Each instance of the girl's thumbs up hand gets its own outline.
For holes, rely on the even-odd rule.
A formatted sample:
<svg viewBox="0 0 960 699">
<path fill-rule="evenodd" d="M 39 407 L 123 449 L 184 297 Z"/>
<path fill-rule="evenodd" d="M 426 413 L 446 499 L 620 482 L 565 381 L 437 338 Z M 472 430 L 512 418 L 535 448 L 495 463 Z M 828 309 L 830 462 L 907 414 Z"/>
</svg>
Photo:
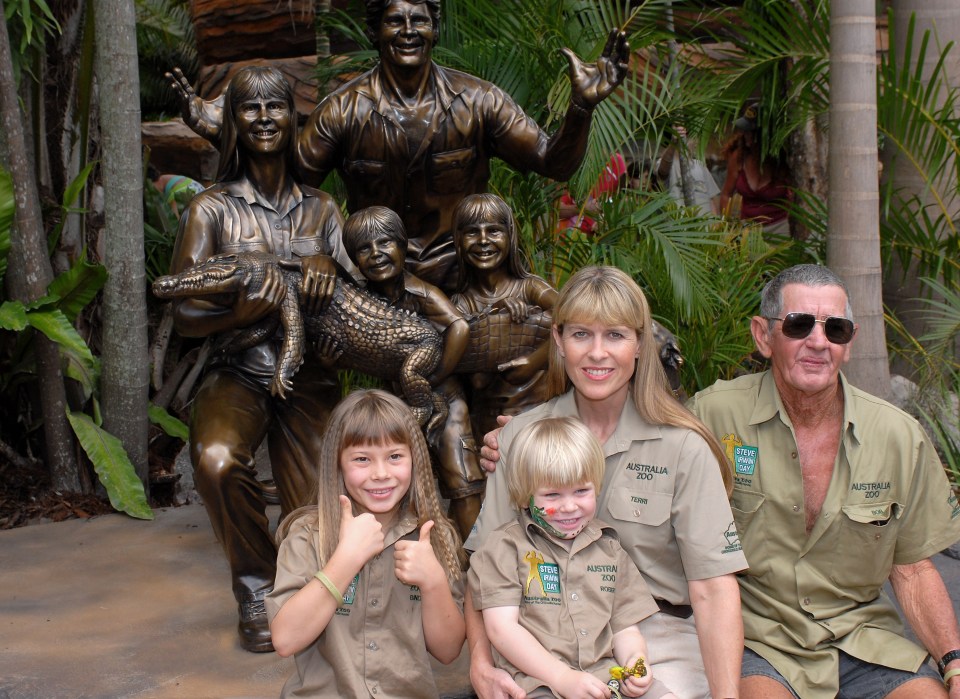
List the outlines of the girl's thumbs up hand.
<svg viewBox="0 0 960 699">
<path fill-rule="evenodd" d="M 346 554 L 356 557 L 360 564 L 358 568 L 384 549 L 384 535 L 382 527 L 373 514 L 369 513 L 363 513 L 354 517 L 352 502 L 346 495 L 339 495 L 341 511 L 339 548 Z"/>
<path fill-rule="evenodd" d="M 446 585 L 446 576 L 434 552 L 430 539 L 430 533 L 434 526 L 434 520 L 429 520 L 421 526 L 418 540 L 400 540 L 395 545 L 395 575 L 402 582 L 409 585 L 415 585 L 423 589 L 439 583 Z"/>
</svg>

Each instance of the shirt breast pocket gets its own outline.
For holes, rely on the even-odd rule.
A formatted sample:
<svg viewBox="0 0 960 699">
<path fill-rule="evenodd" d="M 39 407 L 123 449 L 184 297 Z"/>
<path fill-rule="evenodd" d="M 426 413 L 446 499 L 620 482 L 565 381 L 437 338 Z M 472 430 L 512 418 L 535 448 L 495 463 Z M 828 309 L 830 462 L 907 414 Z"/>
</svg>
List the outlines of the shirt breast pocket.
<svg viewBox="0 0 960 699">
<path fill-rule="evenodd" d="M 476 161 L 476 148 L 471 147 L 433 154 L 430 159 L 430 180 L 431 190 L 438 194 L 448 194 L 464 192 L 472 181 L 474 176 Z"/>
<path fill-rule="evenodd" d="M 902 508 L 901 504 L 893 501 L 865 504 L 843 505 L 838 535 L 833 549 L 840 564 L 833 568 L 832 579 L 852 591 L 858 588 L 862 590 L 865 598 L 875 594 L 876 587 L 883 582 L 892 564 L 896 546 L 897 531 Z"/>
<path fill-rule="evenodd" d="M 618 488 L 611 495 L 608 505 L 608 509 L 612 518 L 624 522 L 631 522 L 653 527 L 658 527 L 664 524 L 670 517 L 672 505 L 672 494 L 626 488 Z"/>
<path fill-rule="evenodd" d="M 377 186 L 377 184 L 384 184 L 387 169 L 385 162 L 374 160 L 347 160 L 344 165 L 344 170 L 348 178 L 355 180 L 360 180 L 364 182 L 365 187 Z"/>
<path fill-rule="evenodd" d="M 731 499 L 731 508 L 738 533 L 743 538 L 765 499 L 764 493 L 734 489 Z"/>
</svg>

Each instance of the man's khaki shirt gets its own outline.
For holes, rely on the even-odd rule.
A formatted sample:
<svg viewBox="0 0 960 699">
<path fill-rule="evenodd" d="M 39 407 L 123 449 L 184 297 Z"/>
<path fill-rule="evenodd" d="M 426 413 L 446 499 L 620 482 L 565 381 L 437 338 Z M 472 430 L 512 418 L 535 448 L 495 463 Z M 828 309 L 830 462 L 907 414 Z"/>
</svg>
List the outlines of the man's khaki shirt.
<svg viewBox="0 0 960 699">
<path fill-rule="evenodd" d="M 739 578 L 747 646 L 768 660 L 804 699 L 828 699 L 838 692 L 838 649 L 868 662 L 908 671 L 918 670 L 927 652 L 905 638 L 898 614 L 881 588 L 895 565 L 918 562 L 945 548 L 960 538 L 960 508 L 933 447 L 916 420 L 888 403 L 851 386 L 840 376 L 844 400 L 843 429 L 839 452 L 819 519 L 807 535 L 802 478 L 795 436 L 770 372 L 719 382 L 695 395 L 690 406 L 724 443 L 735 472 L 733 511 L 750 568 Z"/>
<path fill-rule="evenodd" d="M 590 673 L 605 682 L 610 679 L 609 668 L 617 664 L 613 654 L 613 635 L 658 612 L 658 608 L 634 563 L 619 544 L 616 532 L 608 525 L 594 519 L 575 538 L 568 549 L 547 535 L 525 512 L 490 535 L 480 549 L 472 555 L 468 581 L 474 607 L 479 610 L 496 607 L 519 607 L 519 624 L 531 633 L 550 655 L 561 660 L 570 667 Z M 516 682 L 528 693 L 544 685 L 541 681 L 522 672 L 497 653 L 497 666 L 511 673 Z"/>
<path fill-rule="evenodd" d="M 455 251 L 452 238 L 454 208 L 465 195 L 486 192 L 491 158 L 500 158 L 522 173 L 533 171 L 549 177 L 567 177 L 581 161 L 587 142 L 589 115 L 568 115 L 566 120 L 581 119 L 583 124 L 568 123 L 562 141 L 551 144 L 549 164 L 544 159 L 549 138 L 503 90 L 482 79 L 431 63 L 428 84 L 422 99 L 431 102 L 430 119 L 422 143 L 411 143 L 394 107 L 401 103 L 386 82 L 379 65 L 328 95 L 308 118 L 299 138 L 299 160 L 306 180 L 316 184 L 335 168 L 344 180 L 348 194 L 347 207 L 351 213 L 373 205 L 386 206 L 401 215 L 409 238 L 407 258 L 412 273 L 446 290 L 455 285 Z"/>
<path fill-rule="evenodd" d="M 628 398 L 615 431 L 603 445 L 607 465 L 595 515 L 614 527 L 625 550 L 636 564 L 654 597 L 676 605 L 690 605 L 687 581 L 706 579 L 737 572 L 747 566 L 736 532 L 718 464 L 706 442 L 692 430 L 647 424 Z M 495 472 L 488 477 L 485 499 L 479 517 L 464 547 L 476 551 L 493 530 L 518 516 L 507 492 L 506 478 L 512 440 L 522 427 L 543 417 L 578 416 L 573 390 L 513 418 L 501 431 L 499 441 L 501 457 Z"/>
<path fill-rule="evenodd" d="M 376 697 L 380 699 L 436 699 L 438 695 L 424 636 L 419 588 L 402 583 L 395 575 L 394 559 L 395 543 L 399 540 L 416 540 L 419 535 L 416 517 L 408 512 L 385 533 L 385 549 L 365 565 L 343 595 L 345 600 L 316 641 L 295 655 L 295 672 L 283 687 L 281 698 L 304 697 L 328 699 Z M 265 600 L 269 618 L 273 619 L 285 601 L 307 584 L 320 568 L 315 519 L 306 516 L 294 523 L 279 549 L 275 587 Z M 455 600 L 462 605 L 462 583 L 453 588 Z"/>
</svg>

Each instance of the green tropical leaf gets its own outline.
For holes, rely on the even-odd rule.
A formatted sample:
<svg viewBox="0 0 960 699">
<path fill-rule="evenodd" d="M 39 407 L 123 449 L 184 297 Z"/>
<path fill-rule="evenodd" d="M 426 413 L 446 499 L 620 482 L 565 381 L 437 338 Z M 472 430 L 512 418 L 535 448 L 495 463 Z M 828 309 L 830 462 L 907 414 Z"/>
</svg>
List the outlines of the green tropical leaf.
<svg viewBox="0 0 960 699">
<path fill-rule="evenodd" d="M 100 481 L 105 487 L 112 506 L 116 509 L 136 518 L 152 520 L 154 515 L 148 503 L 143 486 L 125 452 L 119 440 L 94 423 L 90 417 L 84 413 L 67 411 L 67 417 L 81 445 L 93 464 Z"/>
<path fill-rule="evenodd" d="M 55 306 L 60 309 L 71 323 L 75 320 L 84 307 L 92 301 L 103 287 L 107 278 L 107 271 L 103 265 L 89 262 L 84 259 L 78 259 L 69 270 L 57 276 L 50 285 L 49 292 L 59 298 Z"/>
<path fill-rule="evenodd" d="M 151 422 L 162 428 L 166 434 L 181 439 L 185 442 L 189 440 L 189 427 L 179 419 L 169 414 L 169 412 L 156 404 L 150 403 L 148 409 L 148 416 Z"/>
<path fill-rule="evenodd" d="M 94 360 L 91 351 L 83 339 L 62 312 L 56 309 L 27 312 L 27 321 L 29 325 L 35 328 L 62 347 L 72 351 L 92 365 Z"/>
<path fill-rule="evenodd" d="M 0 328 L 5 330 L 20 331 L 26 327 L 27 323 L 27 314 L 23 304 L 17 301 L 5 301 L 0 306 Z"/>
</svg>

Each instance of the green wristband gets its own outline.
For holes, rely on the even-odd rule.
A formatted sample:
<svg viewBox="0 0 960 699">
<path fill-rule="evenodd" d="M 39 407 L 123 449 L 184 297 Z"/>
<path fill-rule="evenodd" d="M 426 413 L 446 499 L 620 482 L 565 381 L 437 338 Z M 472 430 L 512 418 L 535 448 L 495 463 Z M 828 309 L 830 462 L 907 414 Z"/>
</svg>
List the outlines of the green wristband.
<svg viewBox="0 0 960 699">
<path fill-rule="evenodd" d="M 320 581 L 327 589 L 336 601 L 338 606 L 341 606 L 344 602 L 344 598 L 332 581 L 324 574 L 322 570 L 318 570 L 313 576 Z"/>
<path fill-rule="evenodd" d="M 960 675 L 960 668 L 953 668 L 946 671 L 943 676 L 943 681 L 944 685 L 949 692 L 949 680 L 956 676 Z"/>
</svg>

